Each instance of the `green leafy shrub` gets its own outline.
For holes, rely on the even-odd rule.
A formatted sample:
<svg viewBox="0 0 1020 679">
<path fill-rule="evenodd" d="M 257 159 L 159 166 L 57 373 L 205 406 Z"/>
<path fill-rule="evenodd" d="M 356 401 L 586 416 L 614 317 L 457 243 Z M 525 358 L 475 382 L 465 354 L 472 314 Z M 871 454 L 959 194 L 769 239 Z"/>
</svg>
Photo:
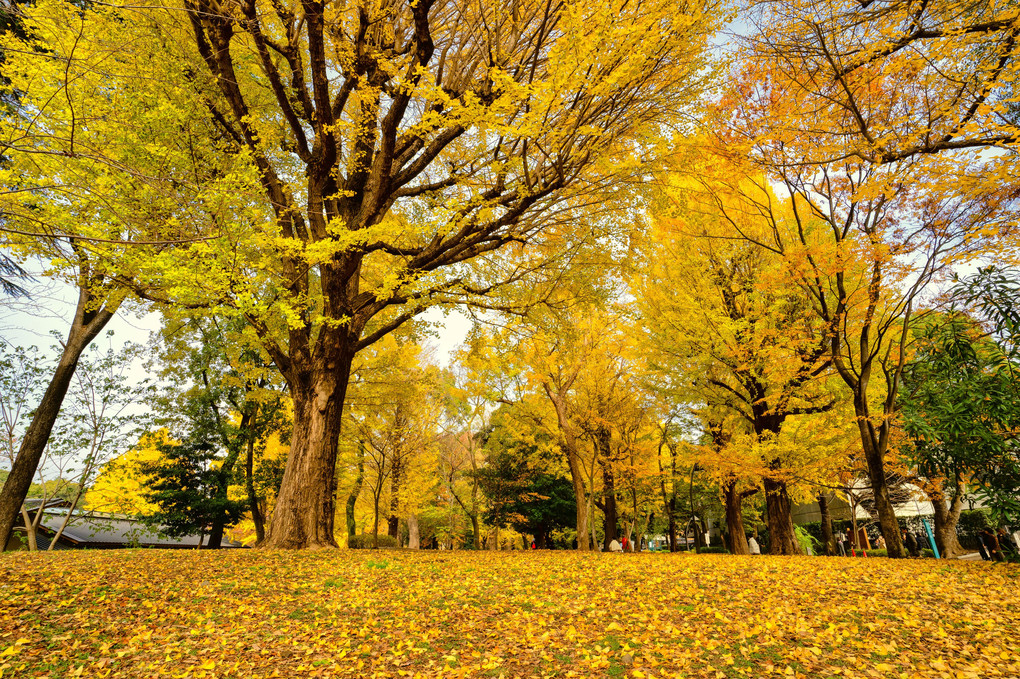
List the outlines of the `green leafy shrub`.
<svg viewBox="0 0 1020 679">
<path fill-rule="evenodd" d="M 373 534 L 360 534 L 348 538 L 348 548 L 353 549 L 373 549 Z M 396 549 L 400 546 L 395 538 L 387 534 L 378 534 L 378 547 L 381 549 Z"/>
<path fill-rule="evenodd" d="M 700 554 L 729 554 L 730 552 L 725 547 L 717 546 L 710 546 L 706 547 L 702 547 L 700 550 Z"/>
<path fill-rule="evenodd" d="M 984 509 L 977 509 L 973 510 L 965 510 L 961 512 L 957 526 L 958 539 L 961 545 L 965 548 L 973 550 L 978 550 L 978 535 L 983 529 L 992 527 L 990 512 Z"/>
</svg>

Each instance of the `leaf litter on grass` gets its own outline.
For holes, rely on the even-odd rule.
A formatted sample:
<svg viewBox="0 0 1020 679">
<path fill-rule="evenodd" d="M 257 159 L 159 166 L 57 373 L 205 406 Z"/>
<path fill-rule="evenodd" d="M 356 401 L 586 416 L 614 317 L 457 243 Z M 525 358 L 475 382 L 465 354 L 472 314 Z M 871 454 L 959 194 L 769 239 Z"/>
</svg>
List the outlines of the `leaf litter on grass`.
<svg viewBox="0 0 1020 679">
<path fill-rule="evenodd" d="M 132 550 L 35 554 L 13 553 L 0 556 L 0 677 L 226 678 L 231 677 L 702 677 L 712 679 L 751 677 L 893 677 L 900 678 L 1020 677 L 1016 640 L 1020 635 L 1020 568 L 1011 565 L 910 560 L 530 552 L 507 553 L 386 551 L 385 556 L 361 551 L 277 552 Z"/>
</svg>

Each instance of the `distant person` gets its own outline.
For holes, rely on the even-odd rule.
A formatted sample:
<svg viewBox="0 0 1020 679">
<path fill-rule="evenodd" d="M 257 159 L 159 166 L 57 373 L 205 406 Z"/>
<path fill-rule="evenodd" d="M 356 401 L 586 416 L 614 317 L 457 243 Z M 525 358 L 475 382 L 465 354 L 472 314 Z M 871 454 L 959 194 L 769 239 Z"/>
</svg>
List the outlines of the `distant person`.
<svg viewBox="0 0 1020 679">
<path fill-rule="evenodd" d="M 1004 527 L 1000 527 L 997 531 L 997 538 L 1000 548 L 1000 552 L 1006 560 L 1016 560 L 1018 557 L 1018 551 L 1012 537 Z"/>
<path fill-rule="evenodd" d="M 880 534 L 875 541 L 876 549 L 883 550 L 887 548 L 887 545 L 884 536 Z"/>
<path fill-rule="evenodd" d="M 751 555 L 761 555 L 761 550 L 759 545 L 757 541 L 753 535 L 749 535 L 747 542 L 749 551 Z"/>
<path fill-rule="evenodd" d="M 981 531 L 982 538 L 984 538 L 985 544 L 990 556 L 991 560 L 1001 562 L 1005 560 L 1003 556 L 1000 544 L 994 532 L 990 528 L 986 528 Z"/>
<path fill-rule="evenodd" d="M 836 535 L 837 548 L 840 556 L 847 556 L 846 543 L 846 538 L 842 532 L 838 532 Z"/>
<path fill-rule="evenodd" d="M 911 557 L 916 557 L 919 552 L 919 546 L 915 534 L 909 530 L 903 531 L 903 544 L 908 553 Z"/>
<path fill-rule="evenodd" d="M 615 539 L 610 542 L 609 549 L 610 552 L 622 552 L 623 550 L 621 544 Z"/>
<path fill-rule="evenodd" d="M 535 550 L 537 549 L 537 545 L 535 540 L 532 540 L 531 542 L 530 549 Z"/>
<path fill-rule="evenodd" d="M 628 539 L 626 535 L 625 534 L 622 538 L 621 544 L 622 548 L 622 551 L 629 551 L 629 543 Z"/>
</svg>

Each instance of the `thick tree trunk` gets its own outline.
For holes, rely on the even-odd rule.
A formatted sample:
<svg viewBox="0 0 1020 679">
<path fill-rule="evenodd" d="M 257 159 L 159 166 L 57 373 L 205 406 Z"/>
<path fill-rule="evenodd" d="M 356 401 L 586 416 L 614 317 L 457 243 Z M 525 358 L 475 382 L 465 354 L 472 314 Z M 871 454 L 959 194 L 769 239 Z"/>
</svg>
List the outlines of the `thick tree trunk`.
<svg viewBox="0 0 1020 679">
<path fill-rule="evenodd" d="M 737 490 L 737 480 L 728 480 L 723 487 L 726 518 L 729 544 L 727 545 L 731 553 L 735 555 L 750 555 L 749 549 L 742 517 L 742 500 L 744 496 Z"/>
<path fill-rule="evenodd" d="M 81 284 L 75 315 L 54 374 L 32 418 L 32 422 L 26 432 L 9 474 L 0 492 L 0 545 L 5 545 L 10 537 L 14 522 L 25 500 L 75 371 L 81 354 L 114 316 L 122 298 L 106 301 L 95 298 L 89 291 L 92 283 L 86 266 L 81 276 L 89 282 Z"/>
<path fill-rule="evenodd" d="M 963 507 L 962 481 L 957 477 L 954 483 L 954 491 L 951 501 L 947 506 L 945 494 L 941 488 L 928 493 L 934 512 L 934 534 L 935 542 L 942 558 L 953 558 L 961 554 L 965 551 L 959 543 L 956 530 L 959 517 Z"/>
<path fill-rule="evenodd" d="M 357 468 L 357 475 L 354 483 L 346 501 L 345 512 L 348 536 L 349 538 L 353 538 L 356 534 L 355 511 L 356 503 L 364 481 L 364 463 L 365 447 L 363 441 L 359 441 L 358 449 Z"/>
<path fill-rule="evenodd" d="M 420 548 L 420 538 L 418 518 L 417 516 L 413 514 L 408 516 L 407 520 L 408 526 L 408 548 L 416 550 Z"/>
<path fill-rule="evenodd" d="M 802 554 L 797 541 L 792 520 L 792 505 L 786 482 L 768 477 L 764 479 L 767 521 L 769 528 L 769 553 L 773 555 L 789 555 Z"/>
<path fill-rule="evenodd" d="M 325 548 L 337 546 L 334 534 L 335 497 L 334 484 L 342 411 L 354 350 L 354 340 L 350 340 L 336 351 L 314 361 L 316 369 L 295 373 L 295 368 L 290 371 L 290 390 L 293 403 L 294 423 L 290 450 L 270 526 L 262 548 L 269 549 Z"/>
<path fill-rule="evenodd" d="M 823 492 L 817 496 L 817 500 L 821 516 L 821 527 L 825 552 L 826 556 L 832 556 L 836 554 L 836 548 L 828 502 L 828 498 Z"/>
</svg>

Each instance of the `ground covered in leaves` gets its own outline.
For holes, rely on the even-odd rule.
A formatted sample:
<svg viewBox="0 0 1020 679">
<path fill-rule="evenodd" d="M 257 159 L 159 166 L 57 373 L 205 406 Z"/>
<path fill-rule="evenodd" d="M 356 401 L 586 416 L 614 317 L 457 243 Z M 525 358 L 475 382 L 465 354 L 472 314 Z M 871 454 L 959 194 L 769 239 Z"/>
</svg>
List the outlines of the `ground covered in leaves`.
<svg viewBox="0 0 1020 679">
<path fill-rule="evenodd" d="M 307 677 L 491 676 L 764 677 L 1020 677 L 1020 567 L 999 564 L 875 559 L 750 557 L 626 554 L 329 551 L 310 553 L 127 551 L 0 554 L 0 677 Z"/>
</svg>

